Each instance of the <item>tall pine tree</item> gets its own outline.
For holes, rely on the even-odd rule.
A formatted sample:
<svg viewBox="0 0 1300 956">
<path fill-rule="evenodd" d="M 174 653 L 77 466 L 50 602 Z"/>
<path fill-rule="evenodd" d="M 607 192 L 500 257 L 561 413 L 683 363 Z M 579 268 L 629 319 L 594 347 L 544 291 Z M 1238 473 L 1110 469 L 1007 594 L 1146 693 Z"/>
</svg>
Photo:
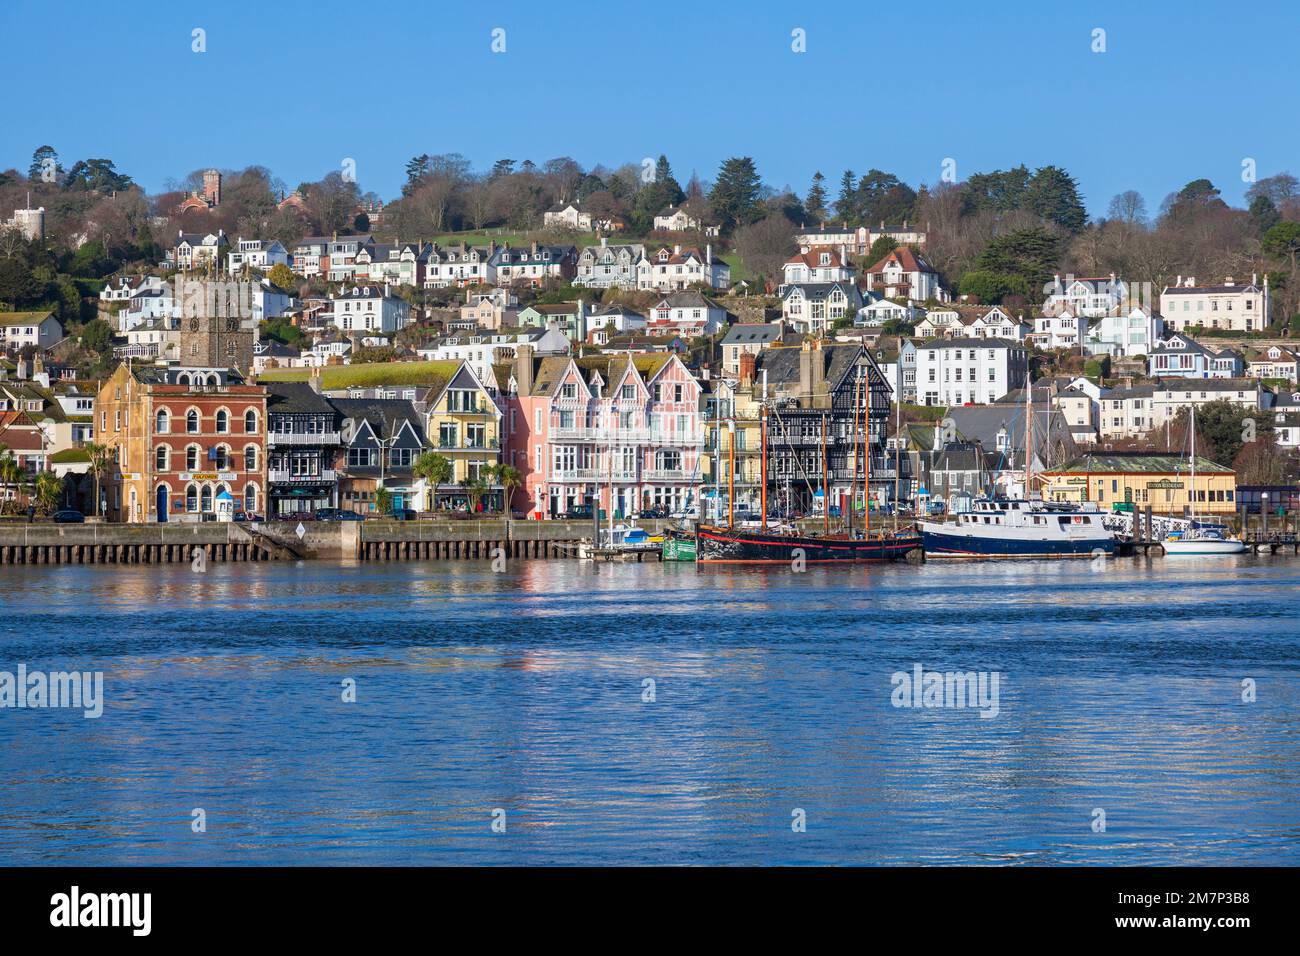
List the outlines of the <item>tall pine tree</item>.
<svg viewBox="0 0 1300 956">
<path fill-rule="evenodd" d="M 804 205 L 808 217 L 815 224 L 823 222 L 827 214 L 826 201 L 827 197 L 824 185 L 825 178 L 821 172 L 817 171 L 814 175 Z"/>
</svg>

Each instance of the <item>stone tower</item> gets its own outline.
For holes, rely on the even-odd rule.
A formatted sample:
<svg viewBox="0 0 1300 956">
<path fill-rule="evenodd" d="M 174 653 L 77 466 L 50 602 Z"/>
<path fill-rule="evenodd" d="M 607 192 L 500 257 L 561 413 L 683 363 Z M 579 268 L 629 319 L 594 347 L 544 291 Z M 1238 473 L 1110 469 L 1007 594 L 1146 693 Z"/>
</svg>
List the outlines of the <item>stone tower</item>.
<svg viewBox="0 0 1300 956">
<path fill-rule="evenodd" d="M 184 366 L 212 368 L 234 368 L 246 375 L 251 369 L 254 343 L 257 335 L 256 322 L 252 319 L 251 284 L 246 282 L 210 280 L 183 280 L 178 277 L 177 297 L 181 307 L 179 363 Z"/>
</svg>

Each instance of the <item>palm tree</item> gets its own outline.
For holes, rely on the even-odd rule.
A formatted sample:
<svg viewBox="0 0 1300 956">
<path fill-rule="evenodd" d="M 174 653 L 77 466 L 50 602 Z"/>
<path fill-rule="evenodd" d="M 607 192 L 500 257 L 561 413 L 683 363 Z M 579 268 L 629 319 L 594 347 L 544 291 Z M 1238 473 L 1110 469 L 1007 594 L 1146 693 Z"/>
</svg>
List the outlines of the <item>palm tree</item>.
<svg viewBox="0 0 1300 956">
<path fill-rule="evenodd" d="M 467 476 L 459 483 L 469 499 L 469 509 L 471 514 L 477 512 L 478 506 L 488 487 L 487 483 L 481 478 Z"/>
<path fill-rule="evenodd" d="M 432 486 L 432 497 L 436 504 L 436 493 L 439 486 L 448 482 L 452 479 L 454 472 L 453 463 L 443 455 L 433 452 L 425 452 L 416 458 L 412 466 L 412 472 L 415 477 L 422 478 Z M 435 507 L 431 504 L 426 510 L 433 511 Z"/>
<path fill-rule="evenodd" d="M 516 467 L 503 463 L 498 463 L 489 466 L 487 470 L 490 479 L 493 483 L 501 486 L 503 490 L 503 509 L 507 518 L 510 518 L 513 493 L 522 483 L 522 475 Z"/>
<path fill-rule="evenodd" d="M 16 458 L 6 445 L 0 444 L 0 489 L 12 485 L 15 489 L 15 496 L 12 502 L 6 498 L 0 507 L 7 511 L 15 507 L 17 503 L 17 493 L 22 477 L 22 469 Z"/>
<path fill-rule="evenodd" d="M 94 442 L 87 442 L 83 447 L 89 457 L 90 464 L 89 468 L 94 480 L 93 516 L 100 516 L 99 506 L 100 502 L 100 483 L 110 464 L 112 450 L 109 446 Z"/>
<path fill-rule="evenodd" d="M 41 510 L 45 514 L 51 513 L 57 508 L 63 485 L 62 479 L 50 471 L 43 471 L 37 475 L 35 483 L 35 494 Z"/>
<path fill-rule="evenodd" d="M 381 516 L 390 515 L 393 501 L 393 493 L 385 487 L 381 485 L 375 489 L 375 505 L 377 513 Z"/>
</svg>

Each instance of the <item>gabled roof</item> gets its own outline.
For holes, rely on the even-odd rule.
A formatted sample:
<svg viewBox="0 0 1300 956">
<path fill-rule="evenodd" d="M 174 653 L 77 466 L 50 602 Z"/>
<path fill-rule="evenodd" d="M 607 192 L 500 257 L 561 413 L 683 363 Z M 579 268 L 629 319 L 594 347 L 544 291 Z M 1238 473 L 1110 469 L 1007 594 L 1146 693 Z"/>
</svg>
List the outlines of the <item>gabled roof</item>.
<svg viewBox="0 0 1300 956">
<path fill-rule="evenodd" d="M 906 246 L 902 246 L 895 249 L 869 268 L 867 272 L 873 274 L 883 272 L 891 263 L 895 264 L 905 272 L 927 272 L 932 273 L 936 271 L 921 254 Z"/>
</svg>

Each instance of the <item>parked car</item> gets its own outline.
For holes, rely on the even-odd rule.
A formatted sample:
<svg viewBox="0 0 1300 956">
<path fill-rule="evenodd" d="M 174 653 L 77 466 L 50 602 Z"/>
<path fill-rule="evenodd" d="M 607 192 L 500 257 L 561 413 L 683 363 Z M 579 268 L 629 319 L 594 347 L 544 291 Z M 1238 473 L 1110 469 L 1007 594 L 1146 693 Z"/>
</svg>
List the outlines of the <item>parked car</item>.
<svg viewBox="0 0 1300 956">
<path fill-rule="evenodd" d="M 679 520 L 699 520 L 699 510 L 693 506 L 688 508 L 682 509 L 671 513 L 671 518 Z"/>
<path fill-rule="evenodd" d="M 927 510 L 929 515 L 941 515 L 945 513 L 946 507 L 942 501 L 931 501 L 928 506 Z"/>
<path fill-rule="evenodd" d="M 414 509 L 402 508 L 394 508 L 389 515 L 394 519 L 401 521 L 411 521 L 417 519 L 418 514 Z"/>
<path fill-rule="evenodd" d="M 561 516 L 564 520 L 589 520 L 593 518 L 594 514 L 593 506 L 588 503 L 583 505 L 576 505 L 563 512 Z"/>
<path fill-rule="evenodd" d="M 638 516 L 643 519 L 666 519 L 670 517 L 670 513 L 668 509 L 661 507 L 653 507 L 642 509 Z"/>
<path fill-rule="evenodd" d="M 319 521 L 323 521 L 346 520 L 341 517 L 344 512 L 342 509 L 330 507 L 317 509 L 312 515 L 313 519 Z"/>
<path fill-rule="evenodd" d="M 52 520 L 56 523 L 84 523 L 85 517 L 83 513 L 74 509 L 62 509 L 53 513 Z"/>
<path fill-rule="evenodd" d="M 338 509 L 338 513 L 334 520 L 345 521 L 364 521 L 367 516 L 361 513 L 346 509 Z"/>
</svg>

